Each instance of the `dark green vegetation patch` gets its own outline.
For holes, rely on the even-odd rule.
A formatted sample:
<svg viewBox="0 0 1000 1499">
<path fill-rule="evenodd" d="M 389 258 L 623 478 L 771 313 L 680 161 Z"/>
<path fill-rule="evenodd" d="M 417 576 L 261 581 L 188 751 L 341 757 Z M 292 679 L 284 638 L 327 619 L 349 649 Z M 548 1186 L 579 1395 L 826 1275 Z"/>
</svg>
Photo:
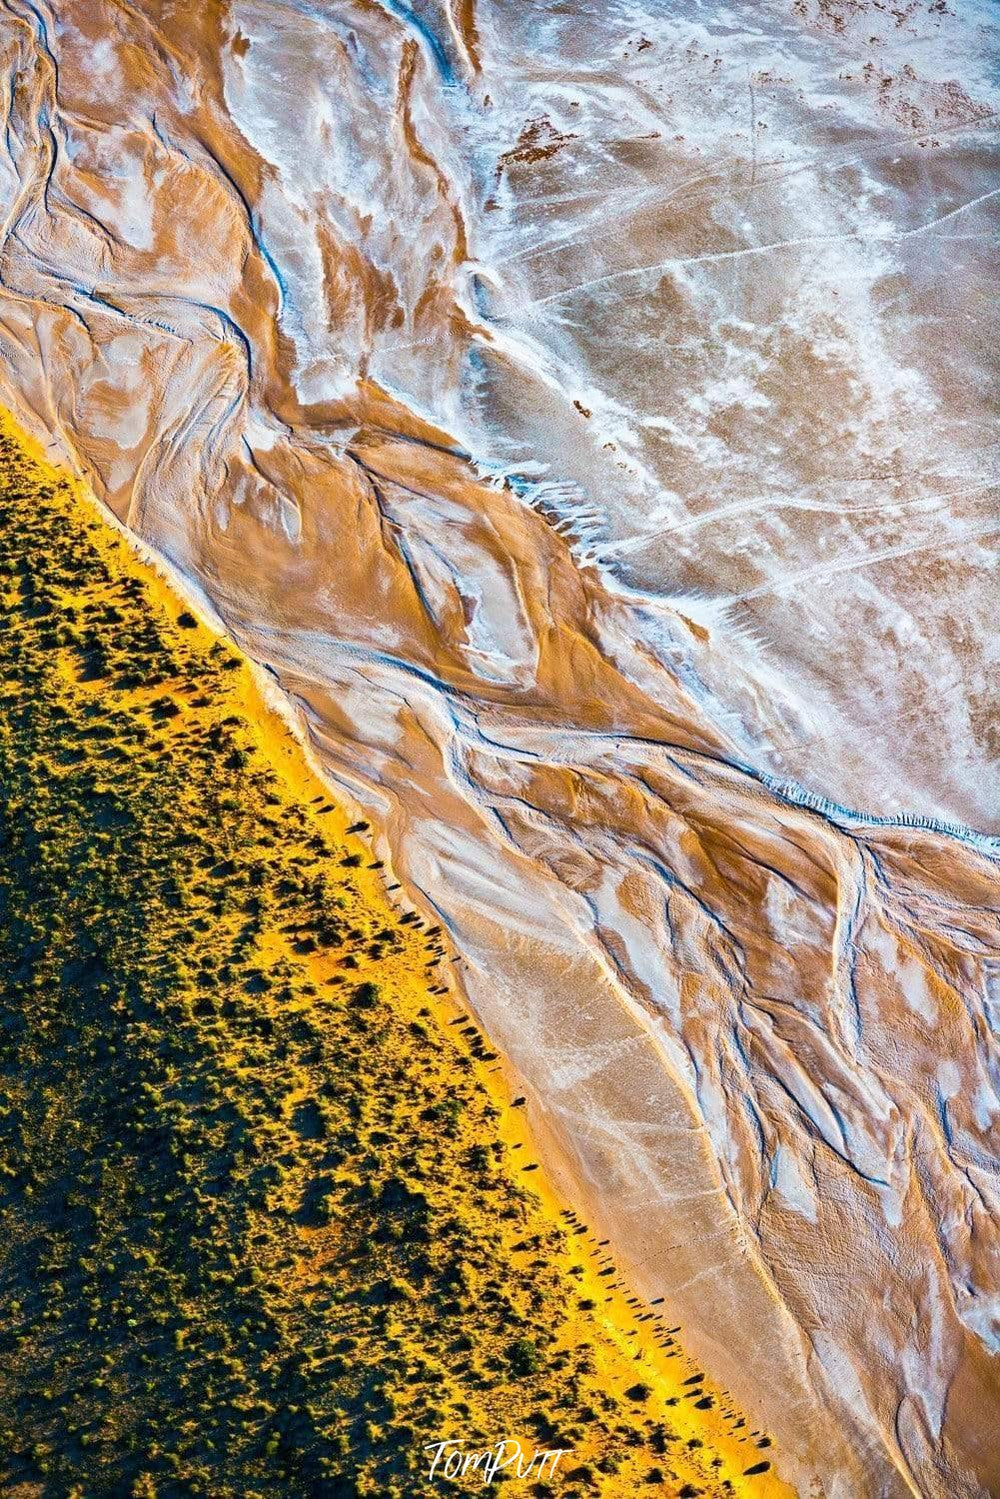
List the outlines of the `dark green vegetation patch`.
<svg viewBox="0 0 1000 1499">
<path fill-rule="evenodd" d="M 484 1445 L 511 1431 L 545 1446 L 585 1444 L 598 1463 L 562 1492 L 591 1492 L 625 1463 L 642 1472 L 677 1440 L 651 1410 L 634 1412 L 596 1380 L 576 1286 L 561 1259 L 563 1238 L 518 1186 L 496 1133 L 497 1112 L 478 1074 L 482 1038 L 441 1021 L 421 1000 L 436 988 L 440 941 L 419 923 L 365 903 L 356 883 L 358 858 L 330 840 L 315 809 L 298 805 L 237 710 L 247 668 L 184 610 L 167 616 L 126 554 L 62 483 L 53 483 L 5 436 L 0 442 L 0 1040 L 0 1490 L 23 1495 L 408 1496 L 425 1492 L 423 1444 L 457 1434 Z"/>
</svg>

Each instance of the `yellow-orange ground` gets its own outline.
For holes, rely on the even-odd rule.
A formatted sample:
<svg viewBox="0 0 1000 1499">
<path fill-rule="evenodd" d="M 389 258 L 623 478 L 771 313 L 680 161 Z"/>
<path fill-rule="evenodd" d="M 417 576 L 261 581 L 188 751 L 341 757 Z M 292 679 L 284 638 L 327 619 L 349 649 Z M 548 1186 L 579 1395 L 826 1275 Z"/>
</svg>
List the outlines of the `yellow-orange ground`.
<svg viewBox="0 0 1000 1499">
<path fill-rule="evenodd" d="M 413 1495 L 447 1490 L 448 1480 L 427 1481 L 426 1444 L 462 1436 L 473 1449 L 515 1436 L 525 1449 L 568 1449 L 553 1478 L 514 1480 L 514 1493 L 784 1495 L 768 1442 L 683 1354 L 667 1307 L 640 1305 L 593 1234 L 555 1196 L 497 1062 L 449 978 L 453 955 L 371 855 L 365 826 L 353 831 L 248 666 L 107 523 L 81 488 L 53 470 L 7 417 L 0 432 L 0 774 L 3 784 L 0 931 L 4 984 L 0 1017 L 0 1201 L 9 1230 L 0 1251 L 0 1486 L 11 1495 Z"/>
</svg>

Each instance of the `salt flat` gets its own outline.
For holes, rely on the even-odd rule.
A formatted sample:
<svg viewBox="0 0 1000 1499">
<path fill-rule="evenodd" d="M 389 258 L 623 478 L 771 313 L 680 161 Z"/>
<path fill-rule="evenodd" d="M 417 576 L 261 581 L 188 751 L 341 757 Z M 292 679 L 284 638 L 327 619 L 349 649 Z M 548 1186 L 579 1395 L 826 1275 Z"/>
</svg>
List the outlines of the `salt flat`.
<svg viewBox="0 0 1000 1499">
<path fill-rule="evenodd" d="M 329 775 L 378 821 L 398 867 L 455 938 L 471 1004 L 522 1078 L 572 1191 L 683 1321 L 692 1346 L 777 1435 L 804 1493 L 970 1495 L 997 1489 L 997 1001 L 996 548 L 996 450 L 989 400 L 994 345 L 996 36 L 990 7 L 851 4 L 458 6 L 235 4 L 189 16 L 150 5 L 7 3 L 2 34 L 8 122 L 1 155 L 3 395 L 85 473 L 115 512 L 177 565 L 302 710 Z"/>
</svg>

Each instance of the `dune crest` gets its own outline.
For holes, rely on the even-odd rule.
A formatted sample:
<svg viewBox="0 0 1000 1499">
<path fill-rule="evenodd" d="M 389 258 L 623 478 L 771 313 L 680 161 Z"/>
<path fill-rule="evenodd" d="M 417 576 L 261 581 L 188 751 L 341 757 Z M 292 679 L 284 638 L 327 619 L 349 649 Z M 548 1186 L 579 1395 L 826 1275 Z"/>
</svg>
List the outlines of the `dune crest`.
<svg viewBox="0 0 1000 1499">
<path fill-rule="evenodd" d="M 940 528 L 924 462 L 916 490 L 884 436 L 900 419 L 976 443 L 980 428 L 905 375 L 912 348 L 865 347 L 859 331 L 908 266 L 884 263 L 865 302 L 808 344 L 775 313 L 784 345 L 750 348 L 745 297 L 707 317 L 720 288 L 689 282 L 702 261 L 742 269 L 763 253 L 709 204 L 658 205 L 639 170 L 670 115 L 662 101 L 613 157 L 621 171 L 638 161 L 628 232 L 588 245 L 586 215 L 543 243 L 528 199 L 575 202 L 594 185 L 571 154 L 596 131 L 578 33 L 551 16 L 547 112 L 532 99 L 500 162 L 488 149 L 514 117 L 501 70 L 502 6 L 230 4 L 164 14 L 160 5 L 4 0 L 2 40 L 8 123 L 0 157 L 0 378 L 11 405 L 75 463 L 114 512 L 176 566 L 299 707 L 328 776 L 384 827 L 396 866 L 451 933 L 475 1013 L 518 1072 L 576 1202 L 610 1234 L 649 1294 L 668 1294 L 693 1350 L 775 1436 L 804 1494 L 969 1496 L 997 1489 L 997 1141 L 1000 938 L 985 673 L 990 604 L 982 585 L 989 475 L 947 469 L 937 493 L 975 494 L 974 512 L 946 511 L 969 569 L 932 587 L 839 593 L 815 636 L 759 646 L 778 619 L 753 605 L 793 577 L 801 600 L 860 566 L 812 573 L 822 540 L 768 520 L 748 578 L 740 573 L 755 520 L 732 493 L 683 509 L 676 410 L 648 414 L 639 441 L 623 369 L 647 381 L 673 335 L 692 383 L 671 392 L 704 417 L 698 454 L 747 487 L 767 430 L 752 413 L 786 398 L 759 372 L 783 368 L 824 397 L 818 432 L 807 404 L 777 437 L 787 455 L 809 436 L 842 454 L 841 478 L 880 484 L 876 506 L 913 506 Z M 948 193 L 921 167 L 931 212 L 904 225 L 877 215 L 926 150 L 952 151 L 961 188 L 976 177 L 993 106 L 979 79 L 947 89 L 927 71 L 935 49 L 965 62 L 986 23 L 974 5 L 964 19 L 912 20 L 913 78 L 847 84 L 822 145 L 856 166 L 882 254 L 941 220 L 974 257 L 991 195 Z M 821 5 L 771 19 L 795 60 L 811 59 L 830 85 L 878 8 Z M 642 247 L 671 262 L 645 329 L 621 303 L 563 303 L 558 318 L 518 322 L 525 291 L 543 305 L 633 276 Z M 783 161 L 784 202 L 761 220 L 774 247 L 859 249 L 850 222 L 804 232 L 799 167 Z M 760 57 L 739 74 L 752 129 L 738 150 L 747 215 L 772 175 L 757 129 Z M 898 529 L 864 533 L 864 571 L 932 542 Z M 504 278 L 496 222 L 511 254 L 563 266 L 559 285 Z M 903 658 L 917 641 L 899 712 L 875 693 L 902 658 L 883 646 L 890 624 Z M 690 34 L 669 66 L 714 75 L 713 37 Z M 669 40 L 629 31 L 625 71 L 636 96 L 653 83 L 631 70 Z M 831 502 L 825 473 L 787 481 L 811 515 Z M 704 363 L 705 340 L 728 316 L 728 374 Z M 660 495 L 656 545 L 629 524 L 628 494 L 645 514 Z M 898 384 L 880 393 L 861 376 L 891 365 Z M 723 170 L 704 142 L 688 175 Z M 622 355 L 614 370 L 597 368 L 596 343 Z M 687 528 L 713 537 L 703 550 L 676 539 Z"/>
</svg>

